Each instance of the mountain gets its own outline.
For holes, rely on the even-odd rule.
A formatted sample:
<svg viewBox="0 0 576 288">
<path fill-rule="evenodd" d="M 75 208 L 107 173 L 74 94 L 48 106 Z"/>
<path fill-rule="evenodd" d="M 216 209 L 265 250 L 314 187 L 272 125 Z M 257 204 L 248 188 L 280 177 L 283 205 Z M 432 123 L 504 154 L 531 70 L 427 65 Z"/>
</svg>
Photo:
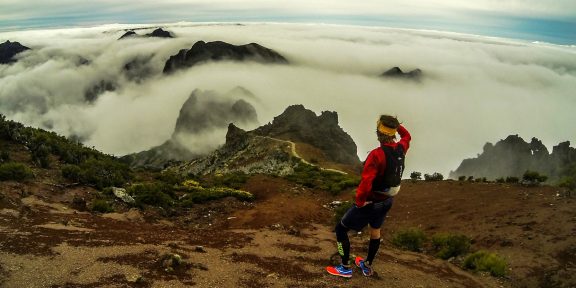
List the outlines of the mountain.
<svg viewBox="0 0 576 288">
<path fill-rule="evenodd" d="M 280 116 L 274 118 L 273 122 L 251 131 L 245 131 L 232 124 L 229 125 L 224 146 L 207 156 L 193 160 L 189 162 L 171 167 L 169 169 L 187 175 L 223 174 L 240 171 L 249 174 L 257 173 L 282 176 L 292 174 L 299 163 L 307 163 L 348 172 L 357 172 L 361 165 L 356 153 L 356 146 L 351 137 L 338 126 L 338 117 L 336 112 L 324 112 L 319 116 L 300 105 L 289 106 Z"/>
<path fill-rule="evenodd" d="M 207 154 L 214 150 L 221 144 L 218 137 L 224 131 L 230 122 L 242 126 L 251 126 L 258 123 L 256 110 L 251 104 L 241 98 L 249 98 L 254 96 L 245 88 L 236 88 L 224 94 L 213 91 L 194 90 L 182 106 L 171 138 L 161 145 L 157 146 L 145 151 L 124 156 L 122 159 L 133 167 L 144 167 L 156 169 L 163 169 L 166 165 L 175 161 L 187 161 Z M 205 138 L 218 138 L 214 140 Z"/>
<path fill-rule="evenodd" d="M 27 50 L 31 49 L 27 47 L 22 45 L 18 42 L 11 42 L 7 40 L 7 41 L 1 44 L 0 45 L 0 64 L 9 64 L 17 61 L 13 57 L 17 54 Z"/>
<path fill-rule="evenodd" d="M 419 80 L 422 76 L 422 71 L 419 69 L 415 69 L 409 72 L 404 72 L 398 67 L 394 67 L 390 69 L 381 74 L 381 77 L 392 78 L 408 79 Z"/>
<path fill-rule="evenodd" d="M 127 38 L 144 37 L 148 37 L 169 38 L 174 38 L 171 32 L 164 30 L 161 28 L 157 28 L 152 32 L 141 36 L 132 30 L 128 31 L 121 36 L 118 40 L 126 39 Z"/>
<path fill-rule="evenodd" d="M 170 32 L 168 31 L 166 31 L 161 28 L 156 28 L 152 33 L 146 34 L 146 36 L 151 37 L 168 38 L 174 38 Z"/>
<path fill-rule="evenodd" d="M 188 68 L 200 63 L 210 61 L 243 61 L 248 60 L 266 63 L 287 63 L 288 61 L 281 55 L 275 51 L 255 43 L 237 46 L 225 42 L 219 41 L 210 42 L 198 41 L 189 50 L 183 49 L 179 51 L 176 55 L 171 56 L 165 64 L 163 72 L 167 74 L 183 68 Z"/>
<path fill-rule="evenodd" d="M 473 176 L 476 178 L 485 177 L 489 179 L 494 179 L 511 176 L 520 177 L 528 170 L 538 172 L 547 176 L 553 182 L 557 180 L 563 175 L 564 171 L 568 166 L 576 164 L 576 148 L 572 148 L 569 141 L 563 142 L 554 147 L 551 154 L 538 138 L 532 138 L 530 143 L 525 141 L 517 135 L 511 135 L 504 139 L 499 141 L 494 145 L 491 143 L 486 143 L 483 148 L 483 152 L 475 158 L 465 159 L 456 170 L 450 173 L 450 178 L 457 178 L 460 176 Z"/>
</svg>

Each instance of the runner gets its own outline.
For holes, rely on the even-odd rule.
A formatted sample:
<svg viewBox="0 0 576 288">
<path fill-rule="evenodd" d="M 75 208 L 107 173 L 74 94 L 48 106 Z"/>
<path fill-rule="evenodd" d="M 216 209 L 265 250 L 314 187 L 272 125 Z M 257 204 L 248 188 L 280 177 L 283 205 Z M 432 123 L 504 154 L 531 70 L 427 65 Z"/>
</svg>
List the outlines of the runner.
<svg viewBox="0 0 576 288">
<path fill-rule="evenodd" d="M 360 268 L 365 276 L 373 275 L 372 263 L 380 245 L 381 227 L 388 212 L 392 206 L 393 198 L 400 189 L 400 183 L 404 167 L 404 157 L 409 148 L 411 137 L 410 133 L 400 124 L 396 117 L 382 115 L 377 122 L 377 136 L 381 146 L 370 152 L 365 162 L 361 180 L 356 192 L 355 204 L 347 211 L 335 228 L 338 250 L 342 260 L 340 265 L 326 267 L 326 271 L 330 274 L 347 278 L 352 277 L 352 271 L 350 263 L 350 242 L 347 234 L 349 230 L 360 231 L 369 224 L 370 238 L 367 258 L 355 257 L 355 265 Z M 396 143 L 396 132 L 402 138 Z"/>
</svg>

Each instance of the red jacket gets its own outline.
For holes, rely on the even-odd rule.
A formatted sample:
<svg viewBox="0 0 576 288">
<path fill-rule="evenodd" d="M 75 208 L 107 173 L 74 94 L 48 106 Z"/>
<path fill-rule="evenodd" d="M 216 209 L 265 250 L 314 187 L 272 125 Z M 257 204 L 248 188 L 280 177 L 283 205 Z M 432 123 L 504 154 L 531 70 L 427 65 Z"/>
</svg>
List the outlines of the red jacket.
<svg viewBox="0 0 576 288">
<path fill-rule="evenodd" d="M 364 206 L 367 199 L 379 199 L 387 196 L 383 196 L 372 193 L 372 184 L 375 177 L 384 173 L 386 166 L 386 157 L 384 151 L 379 147 L 371 151 L 366 159 L 361 177 L 361 181 L 356 192 L 356 205 L 359 207 Z M 392 143 L 382 143 L 381 145 L 389 146 L 394 148 L 398 145 L 403 145 L 405 153 L 408 151 L 411 138 L 410 134 L 401 124 L 397 130 L 401 138 L 398 142 Z"/>
</svg>

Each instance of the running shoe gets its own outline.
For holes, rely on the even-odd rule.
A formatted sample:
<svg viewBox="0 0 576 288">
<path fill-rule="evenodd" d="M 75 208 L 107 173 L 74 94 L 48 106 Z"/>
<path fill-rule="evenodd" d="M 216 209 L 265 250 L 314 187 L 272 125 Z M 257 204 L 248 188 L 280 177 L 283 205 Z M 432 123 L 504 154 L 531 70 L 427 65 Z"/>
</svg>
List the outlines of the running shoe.
<svg viewBox="0 0 576 288">
<path fill-rule="evenodd" d="M 355 262 L 356 266 L 362 270 L 363 275 L 368 277 L 373 275 L 373 271 L 371 267 L 369 267 L 363 258 L 358 256 L 358 257 L 355 258 Z"/>
<path fill-rule="evenodd" d="M 332 275 L 339 276 L 343 277 L 348 278 L 352 277 L 352 270 L 350 267 L 346 267 L 341 264 L 337 266 L 330 266 L 326 267 L 326 271 L 330 274 Z"/>
</svg>

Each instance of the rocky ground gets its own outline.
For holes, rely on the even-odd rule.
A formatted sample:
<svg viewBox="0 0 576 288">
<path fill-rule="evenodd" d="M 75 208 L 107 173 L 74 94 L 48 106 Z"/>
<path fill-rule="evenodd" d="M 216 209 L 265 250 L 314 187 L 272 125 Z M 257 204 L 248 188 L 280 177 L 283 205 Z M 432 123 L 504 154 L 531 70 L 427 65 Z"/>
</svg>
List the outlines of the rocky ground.
<svg viewBox="0 0 576 288">
<path fill-rule="evenodd" d="M 333 211 L 325 206 L 333 200 L 349 200 L 352 194 L 334 197 L 324 192 L 305 189 L 278 178 L 255 176 L 242 187 L 258 197 L 252 204 L 229 198 L 196 207 L 171 217 L 164 217 L 154 210 L 121 209 L 115 213 L 99 214 L 73 209 L 72 198 L 95 192 L 90 188 L 53 186 L 48 183 L 23 184 L 14 182 L 0 182 L 2 194 L 0 209 L 0 287 L 332 287 L 575 287 L 576 251 L 576 201 L 554 187 L 528 188 L 517 185 L 478 183 L 461 183 L 452 181 L 405 183 L 384 226 L 384 240 L 375 264 L 376 276 L 368 279 L 355 270 L 353 279 L 343 279 L 328 275 L 323 270 L 334 261 Z M 495 251 L 509 262 L 509 276 L 501 278 L 465 271 L 458 267 L 457 259 L 451 263 L 426 254 L 398 250 L 390 244 L 391 234 L 406 227 L 419 227 L 429 234 L 440 232 L 462 233 L 473 239 L 473 248 Z M 367 236 L 363 233 L 352 236 L 352 253 L 365 256 Z"/>
</svg>

